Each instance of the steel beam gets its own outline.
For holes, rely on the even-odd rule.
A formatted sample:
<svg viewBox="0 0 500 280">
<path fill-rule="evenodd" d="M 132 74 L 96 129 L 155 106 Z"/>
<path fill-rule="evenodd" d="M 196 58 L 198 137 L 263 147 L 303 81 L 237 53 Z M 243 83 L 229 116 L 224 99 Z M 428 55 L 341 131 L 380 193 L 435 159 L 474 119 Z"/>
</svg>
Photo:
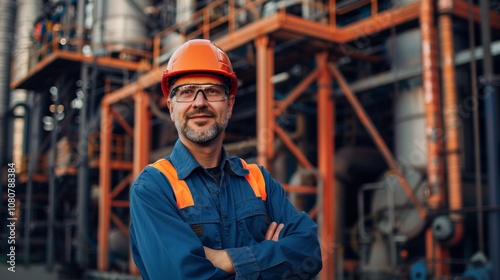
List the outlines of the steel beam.
<svg viewBox="0 0 500 280">
<path fill-rule="evenodd" d="M 339 226 L 336 217 L 335 208 L 336 200 L 335 192 L 334 153 L 335 128 L 334 109 L 334 103 L 332 85 L 332 78 L 328 69 L 328 53 L 325 51 L 316 55 L 316 64 L 319 71 L 317 83 L 318 85 L 317 117 L 318 149 L 318 170 L 321 175 L 323 184 L 322 185 L 321 207 L 320 232 L 319 236 L 322 244 L 326 244 L 327 250 L 322 251 L 323 268 L 320 274 L 321 279 L 336 279 L 337 263 L 337 250 L 338 238 L 337 227 Z"/>
<path fill-rule="evenodd" d="M 102 109 L 100 135 L 100 148 L 99 183 L 100 187 L 99 206 L 98 237 L 98 242 L 97 269 L 100 271 L 104 271 L 108 269 L 108 239 L 110 227 L 111 211 L 111 200 L 110 196 L 111 186 L 111 142 L 113 119 L 110 106 L 104 99 L 102 105 Z"/>
<path fill-rule="evenodd" d="M 270 161 L 268 149 L 272 149 L 274 136 L 272 128 L 274 121 L 274 116 L 270 113 L 273 108 L 273 91 L 269 91 L 272 86 L 270 68 L 267 64 L 274 64 L 274 55 L 269 53 L 268 49 L 270 44 L 269 37 L 267 36 L 262 36 L 255 40 L 256 53 L 257 63 L 256 61 L 257 91 L 257 160 L 260 165 L 269 170 L 270 166 Z"/>
<path fill-rule="evenodd" d="M 410 201 L 416 208 L 422 218 L 425 219 L 427 215 L 427 211 L 422 204 L 416 197 L 412 189 L 403 175 L 397 162 L 381 136 L 358 99 L 349 87 L 343 76 L 337 68 L 333 64 L 329 64 L 329 68 L 335 78 L 339 84 L 348 101 L 353 108 L 356 114 L 363 125 L 372 138 L 384 159 L 397 178 Z"/>
<path fill-rule="evenodd" d="M 134 96 L 135 101 L 134 118 L 134 132 L 133 159 L 133 178 L 137 177 L 142 170 L 150 161 L 151 135 L 151 113 L 149 109 L 150 96 L 145 92 L 141 91 Z M 136 275 L 139 274 L 138 268 L 136 266 L 131 255 L 130 254 L 129 263 L 129 269 L 131 273 Z"/>
</svg>

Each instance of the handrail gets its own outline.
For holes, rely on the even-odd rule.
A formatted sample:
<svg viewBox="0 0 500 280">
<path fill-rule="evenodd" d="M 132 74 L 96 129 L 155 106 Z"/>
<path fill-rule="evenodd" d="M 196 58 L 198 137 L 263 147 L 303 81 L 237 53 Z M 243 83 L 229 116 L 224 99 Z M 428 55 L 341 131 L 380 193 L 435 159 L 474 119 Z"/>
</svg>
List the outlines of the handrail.
<svg viewBox="0 0 500 280">
<path fill-rule="evenodd" d="M 199 38 L 214 39 L 220 36 L 229 35 L 229 36 L 251 22 L 256 21 L 270 13 L 279 13 L 285 16 L 294 12 L 289 9 L 299 4 L 302 8 L 302 12 L 311 11 L 311 16 L 302 15 L 304 19 L 317 22 L 329 26 L 333 29 L 337 29 L 337 16 L 341 16 L 348 12 L 370 5 L 372 17 L 378 13 L 378 0 L 361 0 L 345 7 L 338 7 L 337 1 L 331 0 L 325 2 L 302 0 L 282 0 L 278 1 L 256 0 L 246 0 L 244 5 L 238 6 L 235 0 L 215 0 L 198 10 L 193 12 L 190 17 L 159 32 L 151 39 L 136 42 L 146 46 L 143 50 L 122 49 L 122 53 L 127 53 L 142 61 L 146 61 L 156 69 L 169 58 L 173 50 L 189 39 Z M 63 26 L 57 23 L 51 30 L 44 35 L 39 46 L 34 45 L 35 50 L 30 54 L 29 70 L 35 67 L 37 62 L 42 61 L 51 54 L 61 50 L 61 40 L 71 46 L 70 51 L 81 53 L 83 46 L 92 43 L 84 38 L 90 38 L 91 30 L 85 29 L 82 38 L 76 38 L 76 26 Z M 102 56 L 111 58 L 111 54 L 117 51 L 113 49 L 116 44 L 105 42 L 102 46 L 105 52 Z M 238 24 L 241 17 L 246 17 L 245 23 Z M 178 36 L 170 38 L 167 43 L 166 36 Z M 64 36 L 69 34 L 68 39 Z"/>
<path fill-rule="evenodd" d="M 154 36 L 153 43 L 153 52 L 154 56 L 153 67 L 157 67 L 161 64 L 160 57 L 171 52 L 181 44 L 190 39 L 198 38 L 211 39 L 223 31 L 225 36 L 232 34 L 244 25 L 237 26 L 236 18 L 244 13 L 248 13 L 249 17 L 256 17 L 248 21 L 254 21 L 260 19 L 263 15 L 263 11 L 259 13 L 258 9 L 264 10 L 258 6 L 262 5 L 269 1 L 263 0 L 257 0 L 247 1 L 245 5 L 238 7 L 235 6 L 234 0 L 218 0 L 212 2 L 203 8 L 195 12 L 186 20 L 177 23 L 161 31 Z M 276 3 L 275 12 L 287 13 L 286 8 L 298 4 L 317 10 L 319 14 L 327 18 L 329 14 L 329 6 L 325 4 L 300 0 L 294 1 L 280 1 Z M 171 44 L 167 47 L 162 44 L 166 36 L 172 36 L 173 33 L 178 35 L 176 44 Z M 212 17 L 216 9 L 226 11 L 222 16 Z M 227 23 L 227 27 L 223 30 L 216 30 L 220 27 Z M 192 27 L 198 24 L 197 28 Z M 317 18 L 315 21 L 321 20 Z"/>
<path fill-rule="evenodd" d="M 111 154 L 106 156 L 109 156 L 112 161 L 117 161 L 132 162 L 133 158 L 133 139 L 128 135 L 124 135 L 112 134 L 111 139 L 113 145 L 111 145 Z M 98 161 L 100 156 L 100 136 L 99 132 L 94 132 L 89 136 L 88 153 L 89 162 Z"/>
<path fill-rule="evenodd" d="M 84 56 L 92 56 L 92 54 L 82 54 L 84 45 L 91 45 L 91 41 L 86 39 L 90 37 L 92 30 L 88 29 L 85 29 L 82 37 L 76 37 L 76 25 L 66 26 L 56 24 L 52 29 L 44 34 L 41 41 L 32 45 L 30 52 L 28 63 L 28 71 L 36 67 L 37 64 L 43 61 L 53 54 L 61 51 L 65 51 L 83 55 Z M 133 42 L 139 44 L 146 46 L 144 49 L 128 48 L 124 47 L 119 50 L 115 49 L 116 44 L 112 43 L 101 43 L 104 53 L 98 55 L 101 57 L 105 57 L 112 58 L 112 54 L 118 52 L 131 55 L 139 61 L 146 60 L 149 64 L 153 58 L 152 53 L 152 39 L 147 39 L 145 40 L 137 40 Z M 64 36 L 69 34 L 69 37 Z"/>
<path fill-rule="evenodd" d="M 46 154 L 38 154 L 36 157 L 34 167 L 33 174 L 47 174 L 48 159 Z M 27 154 L 23 154 L 22 157 L 20 168 L 16 169 L 19 176 L 28 175 L 28 168 L 30 157 L 33 155 Z"/>
</svg>

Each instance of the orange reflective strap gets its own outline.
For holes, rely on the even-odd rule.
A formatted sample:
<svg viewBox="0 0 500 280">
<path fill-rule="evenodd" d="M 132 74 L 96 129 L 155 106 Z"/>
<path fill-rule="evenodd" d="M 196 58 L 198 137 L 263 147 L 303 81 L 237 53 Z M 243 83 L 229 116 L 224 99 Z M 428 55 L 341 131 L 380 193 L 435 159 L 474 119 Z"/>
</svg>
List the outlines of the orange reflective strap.
<svg viewBox="0 0 500 280">
<path fill-rule="evenodd" d="M 177 173 L 174 167 L 171 162 L 165 159 L 160 159 L 154 163 L 149 165 L 157 169 L 165 175 L 169 181 L 172 187 L 177 203 L 178 208 L 181 209 L 190 206 L 194 206 L 194 201 L 190 190 L 185 181 L 178 179 Z"/>
<path fill-rule="evenodd" d="M 246 179 L 252 188 L 256 196 L 262 198 L 262 200 L 266 201 L 267 197 L 266 187 L 264 178 L 262 173 L 260 169 L 257 164 L 247 164 L 242 158 L 241 160 L 243 168 L 247 169 L 251 172 L 245 176 Z"/>
<path fill-rule="evenodd" d="M 155 168 L 165 175 L 171 184 L 177 203 L 178 208 L 180 209 L 194 205 L 194 201 L 190 190 L 185 181 L 178 178 L 177 173 L 171 162 L 165 159 L 161 159 L 150 165 L 148 165 Z M 267 197 L 265 181 L 262 173 L 257 164 L 247 164 L 242 158 L 241 160 L 243 168 L 247 169 L 250 173 L 245 176 L 246 179 L 252 188 L 256 196 L 265 201 Z"/>
</svg>

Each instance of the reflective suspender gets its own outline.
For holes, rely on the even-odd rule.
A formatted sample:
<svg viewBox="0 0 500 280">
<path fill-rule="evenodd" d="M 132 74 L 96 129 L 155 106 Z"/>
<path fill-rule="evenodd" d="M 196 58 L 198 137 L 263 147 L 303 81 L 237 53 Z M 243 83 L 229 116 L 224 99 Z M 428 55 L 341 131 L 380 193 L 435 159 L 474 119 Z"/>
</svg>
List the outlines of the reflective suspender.
<svg viewBox="0 0 500 280">
<path fill-rule="evenodd" d="M 177 203 L 178 208 L 180 209 L 194 205 L 194 201 L 190 190 L 185 181 L 178 179 L 177 172 L 171 162 L 165 159 L 161 159 L 149 165 L 157 169 L 167 177 L 172 187 Z M 250 171 L 245 177 L 252 188 L 256 196 L 261 198 L 265 201 L 267 197 L 265 181 L 262 172 L 256 164 L 248 164 L 241 158 L 242 166 Z"/>
<path fill-rule="evenodd" d="M 165 175 L 168 179 L 172 187 L 177 203 L 178 208 L 181 209 L 190 206 L 194 206 L 194 201 L 191 192 L 189 188 L 184 180 L 179 180 L 175 169 L 172 164 L 168 160 L 164 159 L 160 159 L 154 163 L 149 165 L 157 169 Z"/>
<path fill-rule="evenodd" d="M 242 166 L 250 171 L 250 173 L 245 176 L 246 179 L 252 188 L 256 196 L 262 198 L 262 200 L 266 201 L 267 197 L 266 187 L 264 178 L 262 173 L 257 164 L 247 164 L 242 158 L 241 160 Z"/>
</svg>

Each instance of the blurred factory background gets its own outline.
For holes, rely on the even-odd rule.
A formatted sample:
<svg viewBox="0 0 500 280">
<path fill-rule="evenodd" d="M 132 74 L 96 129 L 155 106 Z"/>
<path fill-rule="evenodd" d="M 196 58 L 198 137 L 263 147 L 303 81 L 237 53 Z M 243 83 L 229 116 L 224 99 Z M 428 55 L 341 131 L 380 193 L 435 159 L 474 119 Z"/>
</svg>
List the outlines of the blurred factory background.
<svg viewBox="0 0 500 280">
<path fill-rule="evenodd" d="M 500 264 L 499 97 L 500 78 L 497 73 L 500 63 L 500 1 L 489 0 L 277 0 L 218 0 L 214 1 L 172 0 L 0 0 L 0 133 L 1 249 L 3 266 L 7 260 L 7 164 L 13 162 L 16 168 L 16 268 L 41 265 L 60 279 L 140 279 L 137 269 L 130 260 L 128 237 L 129 212 L 128 191 L 132 179 L 147 164 L 168 154 L 177 137 L 159 86 L 163 69 L 174 49 L 190 38 L 209 38 L 229 53 L 240 84 L 233 115 L 224 138 L 228 152 L 264 166 L 284 185 L 297 209 L 307 211 L 319 224 L 324 263 L 319 279 L 500 279 Z"/>
</svg>

